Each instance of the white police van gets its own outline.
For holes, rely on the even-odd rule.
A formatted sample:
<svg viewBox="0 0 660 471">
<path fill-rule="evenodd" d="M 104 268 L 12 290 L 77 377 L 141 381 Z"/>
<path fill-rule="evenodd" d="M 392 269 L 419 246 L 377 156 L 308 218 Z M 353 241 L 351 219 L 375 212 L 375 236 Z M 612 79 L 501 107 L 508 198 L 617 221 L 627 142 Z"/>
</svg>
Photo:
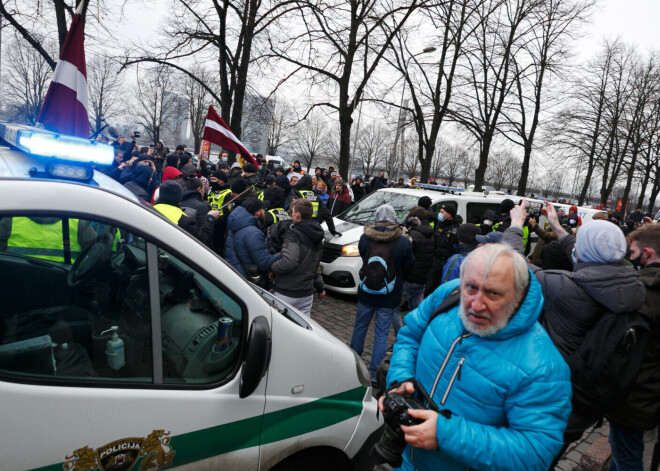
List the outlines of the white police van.
<svg viewBox="0 0 660 471">
<path fill-rule="evenodd" d="M 90 165 L 109 165 L 113 159 L 112 147 L 21 126 L 0 124 L 0 134 L 6 147 L 0 147 L 0 395 L 2 422 L 0 429 L 1 470 L 140 470 L 169 468 L 254 470 L 307 469 L 366 469 L 369 452 L 380 426 L 365 364 L 349 348 L 314 322 L 265 292 L 257 290 L 207 248 L 152 209 L 141 204 L 131 192 Z"/>
<path fill-rule="evenodd" d="M 384 188 L 368 195 L 334 219 L 335 228 L 342 236 L 334 237 L 328 232 L 325 223 L 326 236 L 320 265 L 326 289 L 346 294 L 357 294 L 359 282 L 359 273 L 362 263 L 358 249 L 358 243 L 364 229 L 364 225 L 373 223 L 375 210 L 382 204 L 392 204 L 400 223 L 404 220 L 411 208 L 417 204 L 420 197 L 427 196 L 432 200 L 431 210 L 437 214 L 441 206 L 446 203 L 454 206 L 464 222 L 479 223 L 485 210 L 492 210 L 499 216 L 500 203 L 505 199 L 511 199 L 518 204 L 521 197 L 499 193 L 495 194 L 472 192 L 462 188 L 423 184 L 417 184 L 415 188 Z M 544 206 L 544 201 L 527 198 L 527 208 L 532 213 L 538 213 Z M 585 224 L 598 210 L 579 207 L 578 212 Z M 529 237 L 531 251 L 539 238 L 533 233 Z M 546 217 L 541 217 L 538 222 L 543 227 Z M 555 205 L 557 207 L 564 206 L 567 215 L 569 205 Z"/>
</svg>

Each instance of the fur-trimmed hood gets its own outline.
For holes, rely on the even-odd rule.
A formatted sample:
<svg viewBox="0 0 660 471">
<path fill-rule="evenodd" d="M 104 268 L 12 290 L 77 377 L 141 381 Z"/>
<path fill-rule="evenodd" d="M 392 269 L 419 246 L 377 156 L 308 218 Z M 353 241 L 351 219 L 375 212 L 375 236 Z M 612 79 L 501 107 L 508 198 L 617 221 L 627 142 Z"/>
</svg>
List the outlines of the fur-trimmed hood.
<svg viewBox="0 0 660 471">
<path fill-rule="evenodd" d="M 398 224 L 387 223 L 386 224 L 377 223 L 373 225 L 365 224 L 364 232 L 365 236 L 372 240 L 379 242 L 388 242 L 396 239 L 402 235 L 402 231 Z"/>
</svg>

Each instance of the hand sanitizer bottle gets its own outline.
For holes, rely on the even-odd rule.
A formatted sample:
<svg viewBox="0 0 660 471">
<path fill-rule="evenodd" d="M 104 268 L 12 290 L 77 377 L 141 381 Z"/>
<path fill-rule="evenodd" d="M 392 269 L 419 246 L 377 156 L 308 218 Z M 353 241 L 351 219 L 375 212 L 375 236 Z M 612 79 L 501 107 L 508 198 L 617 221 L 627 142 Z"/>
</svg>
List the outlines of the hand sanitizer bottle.
<svg viewBox="0 0 660 471">
<path fill-rule="evenodd" d="M 118 326 L 112 326 L 111 329 L 105 331 L 100 334 L 103 335 L 109 332 L 112 332 L 112 339 L 106 342 L 106 354 L 108 367 L 116 371 L 122 368 L 125 364 L 125 357 L 124 344 L 123 340 L 118 337 Z"/>
</svg>

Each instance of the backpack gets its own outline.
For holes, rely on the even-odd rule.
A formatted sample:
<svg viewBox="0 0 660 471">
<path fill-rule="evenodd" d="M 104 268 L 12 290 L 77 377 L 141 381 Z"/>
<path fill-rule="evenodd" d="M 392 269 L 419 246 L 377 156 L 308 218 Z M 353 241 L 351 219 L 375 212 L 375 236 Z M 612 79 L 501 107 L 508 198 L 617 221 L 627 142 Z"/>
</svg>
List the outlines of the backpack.
<svg viewBox="0 0 660 471">
<path fill-rule="evenodd" d="M 377 295 L 388 295 L 393 291 L 396 283 L 396 273 L 393 264 L 393 249 L 398 239 L 394 240 L 386 243 L 371 241 L 370 240 L 366 255 L 366 259 L 359 273 L 360 281 L 359 288 L 368 294 Z"/>
<path fill-rule="evenodd" d="M 634 384 L 641 367 L 650 333 L 649 326 L 639 312 L 617 313 L 606 311 L 587 334 L 578 348 L 565 359 L 571 370 L 571 380 L 573 388 L 573 408 L 584 414 L 604 415 L 614 405 L 625 399 Z"/>
</svg>

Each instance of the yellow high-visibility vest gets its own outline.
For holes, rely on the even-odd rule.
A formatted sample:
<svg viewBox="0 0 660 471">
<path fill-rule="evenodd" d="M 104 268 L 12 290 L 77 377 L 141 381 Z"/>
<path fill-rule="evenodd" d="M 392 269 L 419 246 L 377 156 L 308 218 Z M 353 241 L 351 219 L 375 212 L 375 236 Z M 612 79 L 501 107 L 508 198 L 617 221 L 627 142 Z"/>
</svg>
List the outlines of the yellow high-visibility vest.
<svg viewBox="0 0 660 471">
<path fill-rule="evenodd" d="M 179 220 L 185 212 L 178 207 L 166 204 L 157 204 L 152 207 L 163 215 L 172 222 L 177 225 Z"/>
<path fill-rule="evenodd" d="M 27 217 L 12 217 L 12 231 L 7 243 L 7 252 L 16 254 L 64 263 L 65 259 L 65 242 L 69 245 L 71 264 L 75 261 L 81 250 L 77 237 L 78 229 L 78 220 L 69 218 L 68 222 L 69 228 L 69 240 L 65 241 L 62 226 L 62 219 L 58 219 L 54 222 L 49 224 L 38 223 Z"/>
</svg>

